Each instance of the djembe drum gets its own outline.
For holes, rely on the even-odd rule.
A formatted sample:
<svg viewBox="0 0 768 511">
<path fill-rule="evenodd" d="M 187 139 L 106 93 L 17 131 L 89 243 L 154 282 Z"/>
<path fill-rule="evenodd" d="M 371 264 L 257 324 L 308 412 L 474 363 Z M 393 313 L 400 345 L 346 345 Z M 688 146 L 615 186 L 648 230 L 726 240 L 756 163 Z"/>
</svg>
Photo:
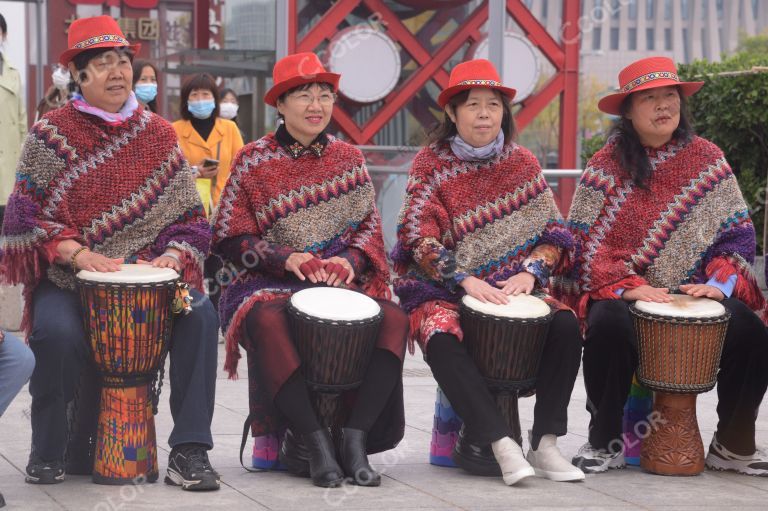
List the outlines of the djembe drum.
<svg viewBox="0 0 768 511">
<path fill-rule="evenodd" d="M 380 306 L 371 298 L 361 293 L 344 289 L 325 287 L 317 287 L 300 291 L 291 296 L 287 308 L 292 337 L 302 363 L 303 372 L 311 392 L 316 412 L 323 425 L 334 430 L 342 426 L 345 418 L 341 394 L 346 391 L 355 389 L 360 386 L 372 356 L 383 314 Z"/>
<path fill-rule="evenodd" d="M 462 299 L 460 307 L 460 321 L 467 349 L 495 398 L 498 407 L 512 430 L 514 439 L 522 446 L 522 438 L 518 408 L 518 397 L 534 391 L 542 353 L 553 314 L 549 306 L 542 299 L 529 295 L 510 296 L 508 304 L 502 305 L 482 302 L 466 294 Z M 500 473 L 489 446 L 484 446 L 484 456 L 488 461 L 488 468 L 476 471 L 480 475 L 496 475 Z M 465 441 L 466 436 L 472 434 L 462 427 L 459 436 L 459 442 Z M 461 450 L 454 449 L 454 461 Z M 457 461 L 460 466 L 468 466 Z"/>
<path fill-rule="evenodd" d="M 655 392 L 653 410 L 651 415 L 649 435 L 642 443 L 640 466 L 647 471 L 664 475 L 696 475 L 703 471 L 705 466 L 704 449 L 696 417 L 696 395 L 711 390 L 715 384 L 730 314 L 718 301 L 684 295 L 674 295 L 671 303 L 637 301 L 630 307 L 638 342 L 639 365 L 637 375 L 639 381 Z"/>
<path fill-rule="evenodd" d="M 91 352 L 99 373 L 102 387 L 94 458 L 93 481 L 100 484 L 132 484 L 157 481 L 158 475 L 156 435 L 153 414 L 157 407 L 155 385 L 161 385 L 162 376 L 157 380 L 158 369 L 162 368 L 168 348 L 173 303 L 179 276 L 173 269 L 125 264 L 116 272 L 101 272 L 79 271 L 76 279 L 85 316 L 85 327 Z"/>
</svg>

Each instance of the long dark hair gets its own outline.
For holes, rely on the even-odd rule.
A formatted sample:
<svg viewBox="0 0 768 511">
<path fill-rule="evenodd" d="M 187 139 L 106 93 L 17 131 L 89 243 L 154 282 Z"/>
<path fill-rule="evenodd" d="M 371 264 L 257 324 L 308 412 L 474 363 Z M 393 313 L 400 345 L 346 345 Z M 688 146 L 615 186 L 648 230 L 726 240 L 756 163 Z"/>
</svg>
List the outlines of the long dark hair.
<svg viewBox="0 0 768 511">
<path fill-rule="evenodd" d="M 146 60 L 136 59 L 133 63 L 133 78 L 132 85 L 134 89 L 141 76 L 142 71 L 146 67 L 152 68 L 155 74 L 157 80 L 159 83 L 159 75 L 158 68 L 152 63 Z M 146 104 L 147 106 L 153 113 L 158 113 L 157 97 Z"/>
<path fill-rule="evenodd" d="M 444 142 L 458 133 L 455 123 L 451 120 L 447 113 L 444 112 L 442 121 L 437 124 L 427 133 L 426 142 L 428 145 L 433 143 Z M 514 140 L 517 134 L 516 125 L 512 114 L 509 100 L 497 91 L 493 91 L 501 101 L 503 108 L 503 115 L 501 123 L 501 129 L 504 134 L 505 145 Z M 449 99 L 448 104 L 451 105 L 455 112 L 457 107 L 465 103 L 469 96 L 471 89 L 460 92 Z"/>
<path fill-rule="evenodd" d="M 620 109 L 620 116 L 609 132 L 608 139 L 615 141 L 614 156 L 619 162 L 622 168 L 626 170 L 633 181 L 640 188 L 647 189 L 647 184 L 652 172 L 652 167 L 645 148 L 641 143 L 640 138 L 631 121 L 626 116 L 631 106 L 631 94 L 622 103 Z M 682 142 L 688 142 L 694 135 L 689 112 L 685 98 L 678 87 L 678 93 L 680 97 L 680 118 L 678 126 L 672 134 L 672 138 Z"/>
</svg>

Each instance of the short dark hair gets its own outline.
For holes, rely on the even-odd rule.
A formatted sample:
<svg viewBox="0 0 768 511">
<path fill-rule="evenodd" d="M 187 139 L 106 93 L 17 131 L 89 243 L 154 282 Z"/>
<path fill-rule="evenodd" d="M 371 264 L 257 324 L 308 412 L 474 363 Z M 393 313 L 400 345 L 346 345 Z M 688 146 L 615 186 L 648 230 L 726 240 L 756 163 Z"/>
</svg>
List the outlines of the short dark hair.
<svg viewBox="0 0 768 511">
<path fill-rule="evenodd" d="M 449 138 L 455 136 L 458 132 L 455 124 L 450 118 L 446 112 L 444 112 L 442 121 L 436 124 L 427 134 L 427 144 L 447 142 Z M 510 101 L 502 94 L 498 91 L 494 90 L 495 95 L 501 100 L 503 109 L 503 115 L 501 123 L 501 130 L 504 134 L 504 140 L 505 144 L 512 142 L 517 137 L 517 130 L 514 118 L 511 111 Z M 471 89 L 460 92 L 452 97 L 448 100 L 448 105 L 451 105 L 455 112 L 456 107 L 465 103 L 469 96 Z"/>
<path fill-rule="evenodd" d="M 645 148 L 641 143 L 640 138 L 631 121 L 626 116 L 631 106 L 633 93 L 626 97 L 620 105 L 620 116 L 609 131 L 608 140 L 613 140 L 615 144 L 613 151 L 613 156 L 619 163 L 621 168 L 625 169 L 637 187 L 645 189 L 653 171 Z M 673 139 L 683 142 L 688 142 L 695 134 L 692 124 L 686 100 L 679 87 L 676 87 L 680 98 L 680 118 L 678 126 L 672 134 Z"/>
<path fill-rule="evenodd" d="M 79 76 L 74 76 L 75 86 L 75 92 L 81 92 L 79 82 L 84 80 L 84 75 L 83 73 L 91 60 L 108 51 L 122 51 L 126 53 L 133 63 L 134 53 L 126 47 L 105 47 L 86 50 L 77 54 L 71 59 L 76 69 Z"/>
<path fill-rule="evenodd" d="M 154 64 L 149 61 L 141 59 L 137 59 L 133 61 L 133 76 L 132 85 L 134 89 L 140 78 L 142 72 L 145 67 L 151 67 L 155 73 L 155 77 L 159 79 L 159 75 L 158 68 Z M 147 103 L 147 107 L 154 113 L 158 113 L 157 97 Z"/>
<path fill-rule="evenodd" d="M 197 90 L 201 89 L 210 91 L 214 97 L 215 108 L 211 115 L 215 118 L 219 116 L 219 108 L 220 98 L 219 91 L 214 78 L 208 73 L 200 73 L 189 78 L 184 84 L 181 90 L 180 103 L 180 114 L 183 119 L 190 120 L 193 118 L 187 107 L 189 97 L 193 90 Z"/>
<path fill-rule="evenodd" d="M 227 87 L 220 89 L 220 98 L 223 99 L 226 95 L 230 94 L 234 95 L 237 100 L 238 98 L 238 103 L 239 101 L 238 94 L 231 88 Z"/>
<path fill-rule="evenodd" d="M 7 24 L 5 19 L 3 15 L 1 13 L 0 16 L 0 30 L 2 33 L 3 34 L 7 34 Z"/>
</svg>

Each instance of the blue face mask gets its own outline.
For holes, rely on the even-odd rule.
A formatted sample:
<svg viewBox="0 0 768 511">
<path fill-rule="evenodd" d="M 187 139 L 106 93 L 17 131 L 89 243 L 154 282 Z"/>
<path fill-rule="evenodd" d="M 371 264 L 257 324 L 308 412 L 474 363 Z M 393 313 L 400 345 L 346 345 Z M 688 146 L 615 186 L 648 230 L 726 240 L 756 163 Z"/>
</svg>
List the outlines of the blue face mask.
<svg viewBox="0 0 768 511">
<path fill-rule="evenodd" d="M 211 99 L 212 100 L 188 101 L 188 111 L 195 117 L 199 119 L 208 119 L 215 108 L 215 102 Z"/>
<path fill-rule="evenodd" d="M 145 104 L 155 99 L 157 95 L 157 84 L 137 84 L 134 89 L 135 94 L 138 100 Z"/>
</svg>

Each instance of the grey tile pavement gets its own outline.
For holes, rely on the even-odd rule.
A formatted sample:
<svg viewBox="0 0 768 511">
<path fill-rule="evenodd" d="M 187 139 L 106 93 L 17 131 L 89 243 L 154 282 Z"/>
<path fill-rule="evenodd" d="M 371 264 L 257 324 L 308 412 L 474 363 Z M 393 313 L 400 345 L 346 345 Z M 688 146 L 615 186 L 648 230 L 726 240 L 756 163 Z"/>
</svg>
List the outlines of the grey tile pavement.
<svg viewBox="0 0 768 511">
<path fill-rule="evenodd" d="M 309 481 L 280 472 L 247 473 L 240 466 L 237 457 L 243 422 L 247 414 L 247 382 L 245 377 L 235 381 L 227 380 L 223 371 L 219 376 L 213 427 L 215 447 L 210 454 L 214 467 L 222 473 L 223 488 L 216 493 L 197 494 L 166 486 L 162 482 L 136 487 L 114 487 L 93 485 L 88 477 L 70 477 L 62 484 L 44 487 L 25 484 L 22 477 L 30 445 L 29 409 L 31 400 L 25 387 L 0 420 L 0 488 L 10 509 L 71 510 L 106 511 L 144 509 L 355 510 L 499 510 L 516 509 L 557 510 L 711 510 L 719 509 L 760 510 L 768 508 L 768 478 L 763 479 L 708 471 L 697 477 L 677 478 L 654 476 L 633 468 L 588 477 L 584 483 L 556 483 L 534 477 L 510 489 L 498 478 L 473 477 L 454 469 L 430 466 L 428 460 L 436 386 L 425 363 L 417 356 L 407 356 L 405 367 L 406 433 L 403 442 L 394 450 L 373 456 L 372 461 L 385 476 L 381 488 L 361 488 L 354 486 L 328 490 L 313 487 Z M 562 451 L 570 457 L 585 440 L 587 420 L 583 382 L 579 375 L 569 409 L 569 434 L 558 441 Z M 159 462 L 163 470 L 167 463 L 167 438 L 172 427 L 166 383 L 156 421 L 160 451 Z M 698 418 L 705 444 L 709 443 L 716 421 L 716 393 L 710 392 L 698 398 Z M 531 426 L 534 398 L 521 399 L 520 407 L 523 429 Z M 768 444 L 768 414 L 762 413 L 758 420 L 758 443 Z M 223 345 L 218 356 L 223 360 Z"/>
</svg>

